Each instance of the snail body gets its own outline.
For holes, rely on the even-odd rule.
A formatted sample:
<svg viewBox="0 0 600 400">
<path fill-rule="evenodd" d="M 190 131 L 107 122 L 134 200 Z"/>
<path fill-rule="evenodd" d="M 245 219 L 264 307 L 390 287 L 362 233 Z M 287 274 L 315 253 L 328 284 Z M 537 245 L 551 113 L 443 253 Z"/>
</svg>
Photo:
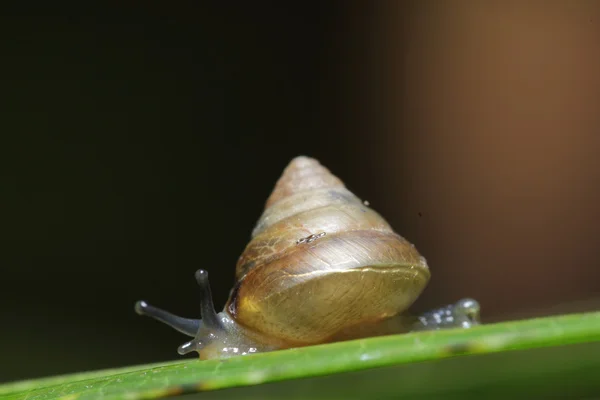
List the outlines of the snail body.
<svg viewBox="0 0 600 400">
<path fill-rule="evenodd" d="M 266 203 L 265 210 L 254 228 L 251 239 L 236 264 L 236 283 L 222 312 L 217 314 L 214 309 L 206 270 L 197 271 L 196 278 L 201 288 L 201 306 L 202 320 L 183 319 L 140 301 L 136 305 L 137 313 L 151 316 L 194 338 L 178 348 L 181 355 L 196 350 L 202 358 L 216 358 L 344 340 L 370 335 L 417 329 L 436 329 L 443 326 L 468 326 L 477 323 L 478 306 L 473 300 L 467 299 L 421 318 L 395 324 L 391 330 L 387 321 L 404 312 L 422 292 L 430 278 L 429 266 L 413 245 L 396 233 L 382 217 L 347 189 L 341 181 L 315 159 L 297 156 L 286 168 Z"/>
</svg>

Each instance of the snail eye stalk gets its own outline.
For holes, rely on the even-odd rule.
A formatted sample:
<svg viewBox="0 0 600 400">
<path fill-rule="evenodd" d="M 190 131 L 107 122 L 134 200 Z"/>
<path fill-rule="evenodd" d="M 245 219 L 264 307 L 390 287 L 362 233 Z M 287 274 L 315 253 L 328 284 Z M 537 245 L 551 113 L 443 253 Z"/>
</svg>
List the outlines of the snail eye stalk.
<svg viewBox="0 0 600 400">
<path fill-rule="evenodd" d="M 208 278 L 208 271 L 200 269 L 196 271 L 195 276 L 197 282 L 200 288 L 200 304 L 202 321 L 207 329 L 222 329 L 223 327 L 215 310 L 213 302 L 212 295 Z"/>
<path fill-rule="evenodd" d="M 188 336 L 194 337 L 199 329 L 202 321 L 198 319 L 190 319 L 181 317 L 159 308 L 153 306 L 144 301 L 138 301 L 135 305 L 135 310 L 137 314 L 147 316 L 157 320 Z"/>
<path fill-rule="evenodd" d="M 210 286 L 207 271 L 200 269 L 194 274 L 200 288 L 200 308 L 202 319 L 190 319 L 181 317 L 159 308 L 153 306 L 144 301 L 138 301 L 135 305 L 135 310 L 137 314 L 147 316 L 157 320 L 188 336 L 196 337 L 201 328 L 215 330 L 224 329 L 214 308 Z"/>
</svg>

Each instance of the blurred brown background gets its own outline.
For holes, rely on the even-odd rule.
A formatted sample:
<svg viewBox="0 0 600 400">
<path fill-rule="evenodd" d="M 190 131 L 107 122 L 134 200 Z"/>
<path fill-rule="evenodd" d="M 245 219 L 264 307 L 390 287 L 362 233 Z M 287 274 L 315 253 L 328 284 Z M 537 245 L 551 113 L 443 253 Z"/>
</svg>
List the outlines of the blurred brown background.
<svg viewBox="0 0 600 400">
<path fill-rule="evenodd" d="M 600 308 L 599 232 L 600 170 L 596 157 L 600 147 L 600 3 L 593 1 L 462 1 L 334 2 L 297 6 L 266 3 L 234 6 L 187 3 L 41 11 L 12 10 L 0 17 L 2 56 L 1 158 L 2 198 L 2 312 L 0 381 L 171 359 L 184 336 L 134 314 L 133 303 L 141 298 L 183 315 L 198 315 L 198 291 L 192 275 L 199 266 L 210 270 L 216 304 L 221 308 L 233 283 L 234 265 L 271 189 L 286 163 L 299 153 L 317 157 L 421 250 L 430 263 L 433 279 L 414 309 L 422 310 L 471 296 L 481 301 L 486 321 Z"/>
</svg>

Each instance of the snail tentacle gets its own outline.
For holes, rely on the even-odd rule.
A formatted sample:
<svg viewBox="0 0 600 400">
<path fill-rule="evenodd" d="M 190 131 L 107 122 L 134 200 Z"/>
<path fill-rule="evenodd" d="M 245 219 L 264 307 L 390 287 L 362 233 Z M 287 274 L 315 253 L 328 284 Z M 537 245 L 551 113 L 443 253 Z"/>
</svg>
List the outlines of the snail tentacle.
<svg viewBox="0 0 600 400">
<path fill-rule="evenodd" d="M 200 288 L 200 304 L 202 320 L 205 326 L 210 329 L 222 329 L 223 327 L 215 310 L 213 302 L 212 295 L 208 278 L 208 271 L 200 269 L 196 271 L 195 276 L 197 282 Z"/>
<path fill-rule="evenodd" d="M 188 336 L 194 337 L 199 329 L 202 323 L 201 319 L 190 319 L 181 317 L 159 308 L 153 306 L 144 301 L 138 301 L 135 305 L 135 310 L 137 314 L 147 316 L 157 320 Z"/>
<path fill-rule="evenodd" d="M 211 290 L 208 278 L 208 271 L 200 269 L 195 272 L 195 277 L 200 289 L 200 308 L 202 319 L 197 330 L 194 334 L 194 339 L 184 343 L 178 348 L 178 354 L 184 355 L 194 351 L 198 351 L 202 349 L 209 343 L 205 342 L 209 339 L 217 339 L 219 334 L 225 333 L 225 330 L 214 307 Z"/>
</svg>

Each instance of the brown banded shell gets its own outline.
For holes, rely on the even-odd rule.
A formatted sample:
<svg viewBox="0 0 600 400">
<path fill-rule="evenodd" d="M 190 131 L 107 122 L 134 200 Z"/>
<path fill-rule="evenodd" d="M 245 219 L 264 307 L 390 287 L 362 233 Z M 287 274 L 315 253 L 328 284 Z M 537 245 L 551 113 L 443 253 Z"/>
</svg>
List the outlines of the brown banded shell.
<svg viewBox="0 0 600 400">
<path fill-rule="evenodd" d="M 346 188 L 342 182 L 316 160 L 306 157 L 297 157 L 291 161 L 278 181 L 252 234 L 252 239 L 237 262 L 236 275 L 238 282 L 226 308 L 238 323 L 262 335 L 278 338 L 290 344 L 305 344 L 325 342 L 339 332 L 352 326 L 378 321 L 402 312 L 412 304 L 427 284 L 430 274 L 425 260 L 411 244 L 394 232 L 387 222 Z M 301 240 L 309 236 L 312 240 Z"/>
</svg>

